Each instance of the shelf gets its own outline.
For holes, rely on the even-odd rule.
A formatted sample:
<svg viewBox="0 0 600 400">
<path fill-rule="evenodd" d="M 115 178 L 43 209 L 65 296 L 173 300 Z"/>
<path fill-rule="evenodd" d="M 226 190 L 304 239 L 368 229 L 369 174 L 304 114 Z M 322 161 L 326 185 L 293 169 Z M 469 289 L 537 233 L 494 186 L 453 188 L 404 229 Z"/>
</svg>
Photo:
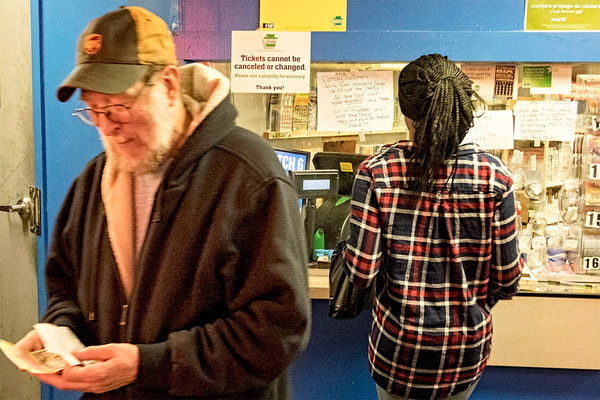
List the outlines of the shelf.
<svg viewBox="0 0 600 400">
<path fill-rule="evenodd" d="M 295 131 L 282 133 L 278 132 L 264 132 L 263 137 L 270 139 L 296 139 L 307 138 L 330 137 L 345 137 L 350 136 L 371 135 L 394 134 L 405 134 L 409 133 L 405 130 L 375 131 L 363 131 L 365 132 L 350 131 L 339 132 L 333 131 L 325 131 L 303 130 L 299 130 Z"/>
</svg>

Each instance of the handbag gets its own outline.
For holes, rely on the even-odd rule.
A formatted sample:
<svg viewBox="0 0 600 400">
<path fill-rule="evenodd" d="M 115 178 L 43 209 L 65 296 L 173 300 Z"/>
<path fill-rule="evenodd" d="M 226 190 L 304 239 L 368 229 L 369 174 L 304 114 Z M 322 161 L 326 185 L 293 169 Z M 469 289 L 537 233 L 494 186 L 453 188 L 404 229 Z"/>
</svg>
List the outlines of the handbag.
<svg viewBox="0 0 600 400">
<path fill-rule="evenodd" d="M 328 316 L 334 319 L 350 319 L 354 318 L 361 312 L 372 307 L 375 294 L 375 283 L 366 288 L 360 288 L 355 286 L 350 280 L 344 269 L 345 260 L 344 255 L 347 245 L 345 239 L 337 243 L 332 256 L 329 273 L 329 311 Z"/>
</svg>

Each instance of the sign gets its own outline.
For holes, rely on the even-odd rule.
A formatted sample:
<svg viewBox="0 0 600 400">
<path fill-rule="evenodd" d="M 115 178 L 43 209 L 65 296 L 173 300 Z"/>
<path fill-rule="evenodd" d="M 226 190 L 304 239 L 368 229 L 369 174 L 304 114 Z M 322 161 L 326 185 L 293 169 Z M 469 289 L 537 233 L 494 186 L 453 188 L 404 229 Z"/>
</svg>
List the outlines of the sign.
<svg viewBox="0 0 600 400">
<path fill-rule="evenodd" d="M 552 84 L 552 77 L 551 66 L 547 65 L 543 66 L 535 65 L 537 66 L 523 66 L 522 85 L 523 88 L 550 88 Z"/>
<path fill-rule="evenodd" d="M 505 99 L 512 99 L 516 97 L 517 85 L 515 85 L 516 71 L 516 65 L 496 65 L 495 72 L 494 94 L 494 98 Z"/>
<path fill-rule="evenodd" d="M 579 83 L 573 83 L 572 86 L 571 97 L 575 100 L 596 101 L 600 101 L 600 82 L 583 82 Z"/>
<path fill-rule="evenodd" d="M 487 100 L 493 99 L 494 93 L 494 79 L 495 65 L 487 63 L 461 63 L 461 69 L 469 78 L 473 83 L 473 90 L 478 93 L 478 95 Z"/>
<path fill-rule="evenodd" d="M 567 101 L 517 101 L 514 108 L 515 120 L 515 126 L 514 139 L 538 140 L 573 141 L 575 133 L 577 112 L 577 102 Z"/>
<path fill-rule="evenodd" d="M 266 30 L 289 31 L 338 31 L 342 32 L 346 31 L 347 0 L 272 0 L 260 0 L 259 29 Z"/>
<path fill-rule="evenodd" d="M 600 212 L 590 211 L 586 213 L 585 225 L 586 227 L 595 228 L 600 228 Z"/>
<path fill-rule="evenodd" d="M 525 21 L 524 25 L 526 31 L 600 31 L 600 0 L 526 0 L 525 15 Z"/>
<path fill-rule="evenodd" d="M 514 148 L 513 131 L 513 119 L 511 110 L 495 110 L 493 111 L 487 110 L 482 116 L 474 119 L 474 126 L 468 132 L 462 143 L 472 142 L 476 143 L 485 150 L 500 149 L 510 149 Z"/>
<path fill-rule="evenodd" d="M 391 130 L 393 126 L 394 104 L 393 81 L 393 71 L 342 71 L 340 72 L 326 72 L 317 74 L 317 129 L 321 131 L 378 131 Z"/>
<path fill-rule="evenodd" d="M 267 33 L 260 31 L 232 31 L 231 78 L 231 92 L 260 93 L 308 93 L 310 88 L 310 32 L 271 32 Z"/>
<path fill-rule="evenodd" d="M 516 97 L 516 87 L 515 83 L 516 73 L 516 65 L 511 65 L 484 63 L 461 63 L 461 69 L 473 82 L 473 88 L 484 100 L 497 99 L 511 99 Z"/>
<path fill-rule="evenodd" d="M 555 94 L 570 95 L 572 90 L 572 64 L 555 63 L 551 65 L 533 65 L 523 66 L 523 77 L 522 75 L 523 88 L 529 88 L 531 94 Z"/>
<path fill-rule="evenodd" d="M 600 178 L 600 164 L 598 163 L 591 163 L 589 168 L 589 172 L 588 179 L 593 180 L 599 180 Z"/>
<path fill-rule="evenodd" d="M 583 269 L 586 270 L 600 270 L 600 257 L 584 257 Z"/>
</svg>

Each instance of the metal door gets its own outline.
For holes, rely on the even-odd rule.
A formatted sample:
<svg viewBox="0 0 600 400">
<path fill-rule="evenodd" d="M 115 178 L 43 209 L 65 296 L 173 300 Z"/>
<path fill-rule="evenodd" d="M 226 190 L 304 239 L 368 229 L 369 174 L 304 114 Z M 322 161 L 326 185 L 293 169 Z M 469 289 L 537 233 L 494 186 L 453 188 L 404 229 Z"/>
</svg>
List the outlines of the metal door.
<svg viewBox="0 0 600 400">
<path fill-rule="evenodd" d="M 14 342 L 27 333 L 38 319 L 37 286 L 37 235 L 29 230 L 28 218 L 22 219 L 21 215 L 26 216 L 24 211 L 18 212 L 22 206 L 28 206 L 20 200 L 29 196 L 29 187 L 35 187 L 34 138 L 32 104 L 32 75 L 30 14 L 29 1 L 0 1 L 0 89 L 0 206 L 16 206 L 13 212 L 0 212 L 0 338 Z M 2 355 L 0 359 L 0 399 L 40 399 L 40 383 L 27 373 L 19 372 L 15 366 Z"/>
</svg>

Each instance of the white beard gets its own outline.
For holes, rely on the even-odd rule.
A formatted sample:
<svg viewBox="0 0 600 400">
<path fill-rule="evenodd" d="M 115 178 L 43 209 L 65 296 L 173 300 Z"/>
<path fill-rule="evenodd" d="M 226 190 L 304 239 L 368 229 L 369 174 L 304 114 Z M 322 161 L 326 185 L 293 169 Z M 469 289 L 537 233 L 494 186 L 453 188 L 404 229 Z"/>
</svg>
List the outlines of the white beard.
<svg viewBox="0 0 600 400">
<path fill-rule="evenodd" d="M 148 148 L 146 154 L 141 158 L 133 158 L 122 155 L 112 149 L 110 142 L 104 135 L 100 135 L 106 150 L 107 158 L 113 165 L 116 171 L 121 171 L 130 172 L 136 175 L 140 175 L 148 173 L 156 172 L 168 157 L 174 142 L 176 121 L 170 112 L 169 100 L 165 94 L 155 90 L 151 90 L 148 94 L 148 98 L 145 106 L 146 110 L 146 121 L 150 126 L 149 131 L 144 133 L 142 137 L 148 140 L 146 142 Z"/>
</svg>

